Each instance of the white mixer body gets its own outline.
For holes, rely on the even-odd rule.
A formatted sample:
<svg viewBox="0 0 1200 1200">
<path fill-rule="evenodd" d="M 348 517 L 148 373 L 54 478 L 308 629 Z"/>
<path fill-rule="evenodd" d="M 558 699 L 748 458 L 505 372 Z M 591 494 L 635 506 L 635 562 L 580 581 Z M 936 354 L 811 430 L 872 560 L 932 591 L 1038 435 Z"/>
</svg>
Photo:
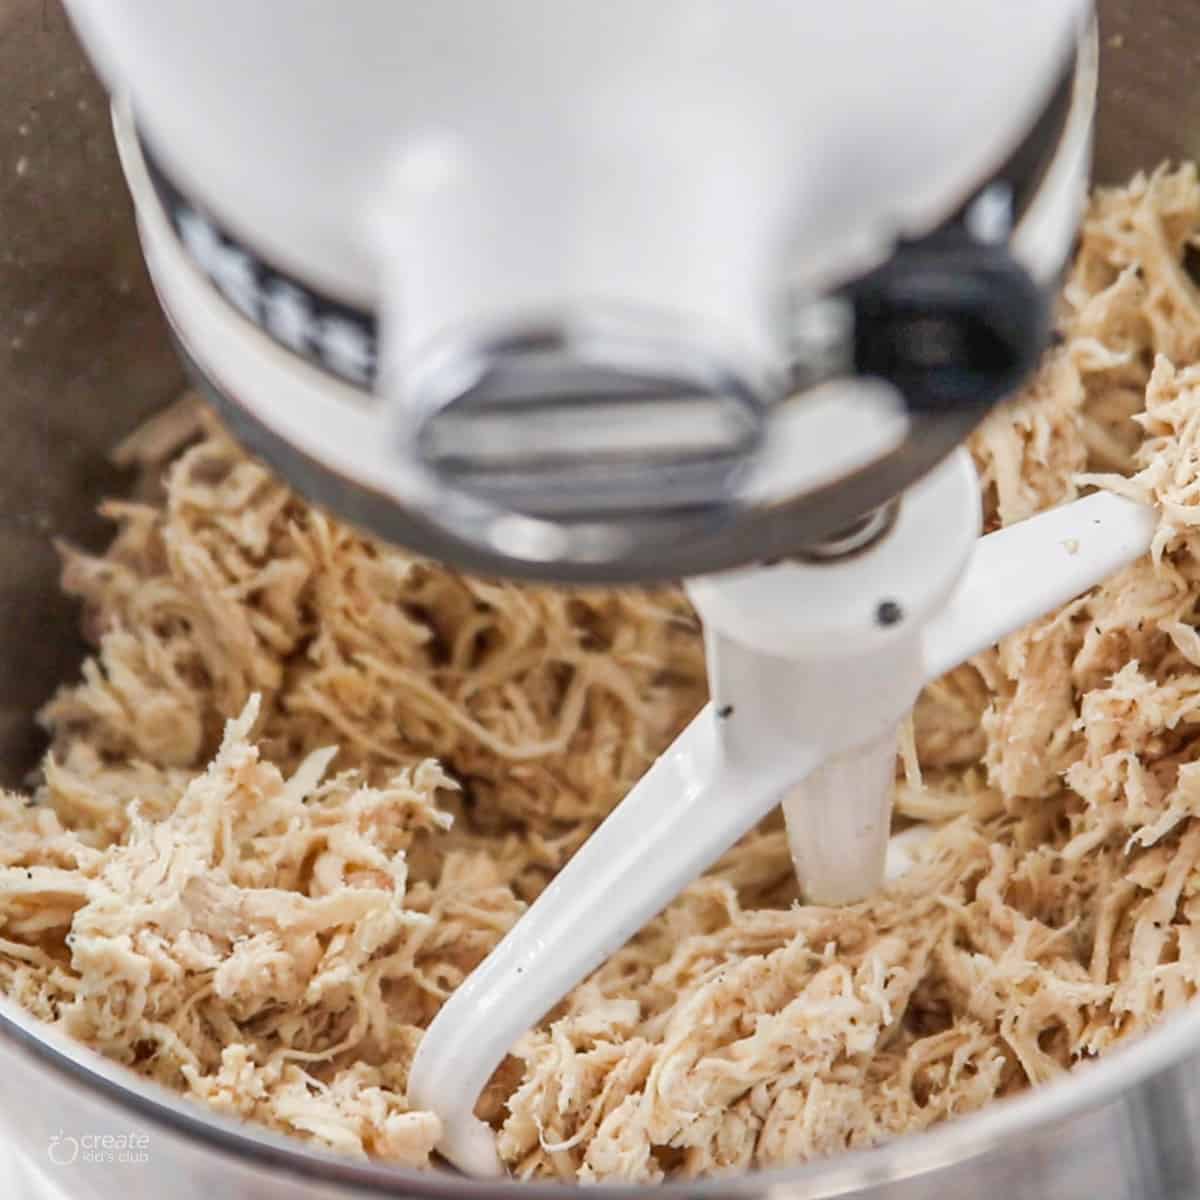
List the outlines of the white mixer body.
<svg viewBox="0 0 1200 1200">
<path fill-rule="evenodd" d="M 565 504 L 588 486 L 585 467 L 633 447 L 695 450 L 688 462 L 657 460 L 621 487 L 620 501 L 671 479 L 674 508 L 720 497 L 726 518 L 755 491 L 771 405 L 786 393 L 795 298 L 820 296 L 885 260 L 900 239 L 920 237 L 946 219 L 1028 132 L 1086 23 L 1087 0 L 843 0 L 835 10 L 794 0 L 488 0 L 358 0 L 348 5 L 282 0 L 232 6 L 189 0 L 70 0 L 68 7 L 127 119 L 122 149 L 156 286 L 186 353 L 255 426 L 325 472 L 440 528 L 442 556 L 477 563 L 480 551 L 528 564 L 614 562 L 631 555 L 622 527 L 585 522 L 566 542 L 559 526 L 437 477 L 421 454 L 429 421 L 484 372 L 481 349 L 549 337 L 579 365 L 672 380 L 680 404 L 571 407 L 567 387 L 526 426 L 463 422 L 445 427 L 451 454 L 470 444 L 493 466 L 540 438 L 548 460 L 566 454 Z M 1013 238 L 1014 255 L 1044 284 L 1064 261 L 1089 165 L 1081 142 Z M 870 436 L 852 421 L 831 454 L 846 471 L 893 449 L 910 430 L 902 406 L 879 422 L 877 390 L 839 403 L 868 406 Z M 776 489 L 785 497 L 822 484 L 829 425 L 790 422 L 787 437 L 800 449 Z M 735 565 L 736 551 L 725 549 L 672 563 L 674 575 Z M 672 526 L 662 543 L 703 542 L 702 530 Z M 615 503 L 602 467 L 593 508 Z M 653 556 L 625 572 L 636 579 L 656 574 Z M 399 539 L 431 549 L 418 531 L 403 529 Z"/>
<path fill-rule="evenodd" d="M 769 334 L 767 298 L 785 271 L 808 284 L 829 283 L 882 253 L 899 233 L 917 234 L 939 219 L 1024 131 L 1086 10 L 1082 0 L 894 0 L 843 0 L 836 9 L 790 0 L 502 0 L 359 0 L 344 6 L 313 0 L 265 0 L 235 7 L 191 0 L 72 0 L 69 6 L 116 94 L 127 96 L 155 148 L 190 192 L 268 258 L 341 299 L 395 309 L 395 339 L 411 346 L 452 322 L 606 298 L 705 318 L 753 353 L 780 353 Z"/>
</svg>

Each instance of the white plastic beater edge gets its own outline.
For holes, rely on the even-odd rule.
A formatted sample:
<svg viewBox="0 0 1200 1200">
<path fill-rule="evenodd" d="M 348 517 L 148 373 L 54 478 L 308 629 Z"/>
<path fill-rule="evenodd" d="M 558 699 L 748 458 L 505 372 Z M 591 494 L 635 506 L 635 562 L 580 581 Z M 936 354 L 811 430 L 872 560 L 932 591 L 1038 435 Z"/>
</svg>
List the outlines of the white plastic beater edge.
<svg viewBox="0 0 1200 1200">
<path fill-rule="evenodd" d="M 443 1122 L 442 1154 L 466 1172 L 483 1175 L 502 1174 L 492 1130 L 472 1114 L 479 1094 L 515 1039 L 622 945 L 773 808 L 786 782 L 803 775 L 813 763 L 794 760 L 779 770 L 751 775 L 719 765 L 717 719 L 707 704 L 471 976 L 452 994 L 425 1035 L 409 1073 L 409 1104 L 436 1112 Z M 747 778 L 753 778 L 755 789 L 747 793 Z"/>
<path fill-rule="evenodd" d="M 784 789 L 818 766 L 811 755 L 745 772 L 719 761 L 717 721 L 709 704 L 668 749 L 491 954 L 446 1003 L 425 1034 L 410 1070 L 409 1099 L 412 1106 L 436 1112 L 444 1123 L 440 1152 L 459 1168 L 477 1175 L 503 1174 L 492 1129 L 473 1115 L 479 1094 L 513 1042 L 772 809 Z M 923 643 L 926 678 L 933 679 L 1003 637 L 1078 596 L 1148 551 L 1158 520 L 1153 509 L 1102 492 L 979 539 L 964 577 L 943 612 L 928 624 Z M 889 874 L 901 873 L 919 850 L 920 834 L 908 833 L 888 846 Z"/>
<path fill-rule="evenodd" d="M 926 627 L 924 642 L 925 670 L 931 681 L 1015 631 L 1062 606 L 1149 552 L 1159 517 L 1153 508 L 1111 493 L 1099 492 L 1040 514 L 979 539 L 966 572 L 948 605 Z"/>
</svg>

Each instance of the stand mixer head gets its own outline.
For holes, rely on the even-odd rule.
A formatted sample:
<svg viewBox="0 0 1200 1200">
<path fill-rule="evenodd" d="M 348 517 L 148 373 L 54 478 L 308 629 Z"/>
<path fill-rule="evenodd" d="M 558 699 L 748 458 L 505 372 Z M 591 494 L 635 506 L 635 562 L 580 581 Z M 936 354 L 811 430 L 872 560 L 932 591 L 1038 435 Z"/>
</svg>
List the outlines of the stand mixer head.
<svg viewBox="0 0 1200 1200">
<path fill-rule="evenodd" d="M 120 142 L 154 282 L 185 354 L 247 440 L 313 498 L 387 538 L 474 571 L 573 582 L 645 582 L 695 576 L 786 555 L 836 535 L 927 473 L 1033 365 L 1048 335 L 1050 301 L 1074 234 L 1088 167 L 1086 130 L 1066 138 L 1086 0 L 1011 5 L 851 1 L 830 14 L 790 0 L 585 3 L 364 3 L 349 15 L 316 3 L 267 2 L 232 18 L 205 5 L 74 0 L 68 6 L 116 97 Z"/>
<path fill-rule="evenodd" d="M 1128 502 L 1096 497 L 979 543 L 977 480 L 959 441 L 1036 364 L 1086 188 L 1096 67 L 1083 3 L 1027 4 L 1020 20 L 990 4 L 846 4 L 833 25 L 797 4 L 662 3 L 651 10 L 518 2 L 489 11 L 458 3 L 368 6 L 350 23 L 317 5 L 261 6 L 234 19 L 191 4 L 154 10 L 77 0 L 72 9 L 116 92 L 117 132 L 150 269 L 183 354 L 236 429 L 304 491 L 376 532 L 470 569 L 573 582 L 646 582 L 685 576 L 705 626 L 714 699 L 436 1018 L 412 1067 L 411 1100 L 443 1117 L 448 1159 L 479 1174 L 498 1170 L 489 1132 L 472 1117 L 478 1093 L 514 1039 L 773 807 L 783 804 L 802 887 L 814 902 L 850 903 L 880 884 L 885 871 L 895 730 L 923 684 L 1009 631 L 1074 596 L 1147 549 L 1154 516 Z M 174 78 L 196 44 L 227 70 Z M 895 62 L 894 38 L 924 47 L 919 62 Z M 275 43 L 270 69 L 247 70 L 270 34 Z M 1032 585 L 1013 571 L 1031 556 L 1041 563 Z M 953 86 L 960 105 L 929 107 Z M 340 56 L 354 72 L 317 71 Z M 234 122 L 236 105 L 262 120 Z"/>
</svg>

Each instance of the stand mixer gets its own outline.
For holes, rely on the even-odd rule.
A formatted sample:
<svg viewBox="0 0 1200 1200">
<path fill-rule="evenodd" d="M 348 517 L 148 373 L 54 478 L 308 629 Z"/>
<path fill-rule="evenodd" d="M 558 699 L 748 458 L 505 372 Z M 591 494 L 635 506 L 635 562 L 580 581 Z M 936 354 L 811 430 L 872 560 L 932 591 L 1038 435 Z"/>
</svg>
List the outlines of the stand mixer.
<svg viewBox="0 0 1200 1200">
<path fill-rule="evenodd" d="M 1049 336 L 1051 305 L 1087 186 L 1096 79 L 1095 44 L 1085 3 L 846 3 L 831 17 L 789 2 L 467 3 L 364 4 L 351 15 L 314 3 L 261 3 L 235 15 L 214 6 L 75 0 L 70 12 L 114 94 L 118 143 L 150 272 L 181 354 L 234 429 L 306 494 L 376 533 L 467 569 L 572 583 L 654 582 L 683 577 L 704 625 L 713 699 L 439 1014 L 424 1039 L 410 1078 L 411 1100 L 444 1118 L 444 1156 L 472 1174 L 498 1171 L 489 1131 L 472 1117 L 476 1097 L 513 1040 L 773 808 L 782 804 L 801 888 L 812 903 L 852 903 L 881 884 L 887 870 L 895 732 L 923 684 L 1146 553 L 1153 513 L 1115 496 L 1093 496 L 981 540 L 977 480 L 960 440 L 1032 370 Z"/>
</svg>

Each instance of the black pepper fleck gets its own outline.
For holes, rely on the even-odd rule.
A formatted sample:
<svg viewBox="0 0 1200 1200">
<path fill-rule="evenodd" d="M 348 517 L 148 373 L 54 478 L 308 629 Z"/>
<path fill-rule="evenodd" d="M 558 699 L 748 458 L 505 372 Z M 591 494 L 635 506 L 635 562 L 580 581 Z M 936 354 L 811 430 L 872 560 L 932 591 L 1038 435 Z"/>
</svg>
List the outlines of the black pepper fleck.
<svg viewBox="0 0 1200 1200">
<path fill-rule="evenodd" d="M 731 704 L 727 704 L 717 710 L 717 716 L 721 719 L 727 719 L 734 713 L 734 706 Z"/>
<path fill-rule="evenodd" d="M 903 617 L 903 612 L 899 604 L 892 600 L 885 600 L 878 605 L 876 612 L 876 621 L 882 626 L 891 626 L 900 622 Z"/>
</svg>

